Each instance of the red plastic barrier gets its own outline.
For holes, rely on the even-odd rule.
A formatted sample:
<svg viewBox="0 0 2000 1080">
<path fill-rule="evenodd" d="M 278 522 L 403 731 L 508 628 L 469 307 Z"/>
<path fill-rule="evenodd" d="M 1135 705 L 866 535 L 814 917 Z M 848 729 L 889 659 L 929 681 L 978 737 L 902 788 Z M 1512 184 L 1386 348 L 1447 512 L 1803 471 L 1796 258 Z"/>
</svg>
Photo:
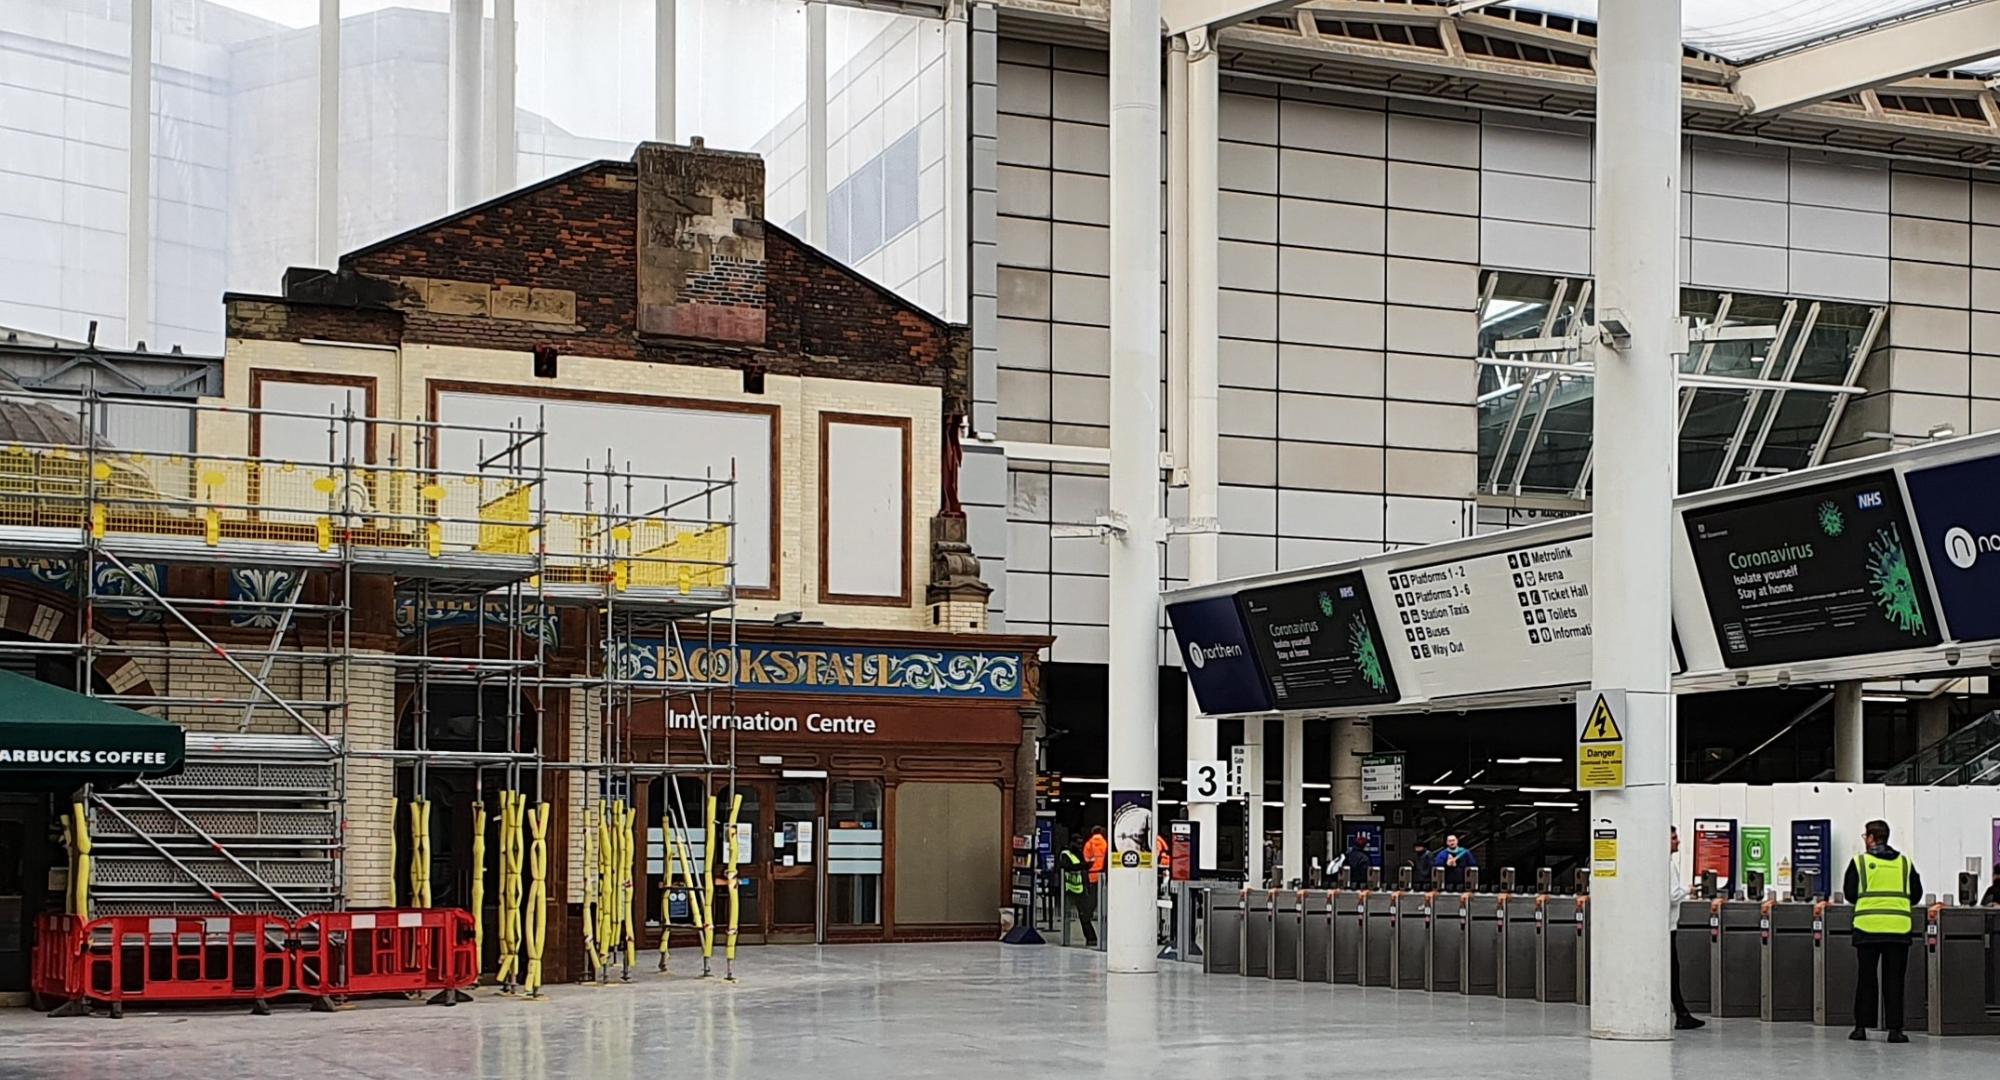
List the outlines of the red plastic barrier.
<svg viewBox="0 0 2000 1080">
<path fill-rule="evenodd" d="M 454 909 L 411 909 L 320 914 L 306 917 L 293 925 L 295 948 L 295 990 L 322 1000 L 367 996 L 430 993 L 442 1004 L 454 1004 L 477 981 L 478 967 L 473 919 L 468 912 Z"/>
<path fill-rule="evenodd" d="M 36 919 L 29 992 L 37 999 L 37 1007 L 52 1007 L 53 1003 L 74 1001 L 80 996 L 81 976 L 82 921 L 73 915 L 46 913 Z"/>
<path fill-rule="evenodd" d="M 220 916 L 117 916 L 100 918 L 83 925 L 71 975 L 76 981 L 69 999 L 107 1002 L 114 1016 L 121 1016 L 126 1002 L 163 1003 L 250 1001 L 260 1013 L 267 1010 L 269 1001 L 290 991 L 292 984 L 290 942 L 291 926 L 279 917 L 263 915 Z"/>
</svg>

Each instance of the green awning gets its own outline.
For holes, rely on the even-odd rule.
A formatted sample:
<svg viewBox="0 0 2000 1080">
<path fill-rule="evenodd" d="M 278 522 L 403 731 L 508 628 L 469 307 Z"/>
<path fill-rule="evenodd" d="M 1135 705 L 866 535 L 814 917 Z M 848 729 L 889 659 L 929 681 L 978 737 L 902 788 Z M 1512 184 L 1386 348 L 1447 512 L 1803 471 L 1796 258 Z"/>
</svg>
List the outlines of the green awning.
<svg viewBox="0 0 2000 1080">
<path fill-rule="evenodd" d="M 149 715 L 10 672 L 0 671 L 0 790 L 67 791 L 84 784 L 115 785 L 142 778 L 175 774 L 182 769 L 186 741 L 182 727 Z"/>
</svg>

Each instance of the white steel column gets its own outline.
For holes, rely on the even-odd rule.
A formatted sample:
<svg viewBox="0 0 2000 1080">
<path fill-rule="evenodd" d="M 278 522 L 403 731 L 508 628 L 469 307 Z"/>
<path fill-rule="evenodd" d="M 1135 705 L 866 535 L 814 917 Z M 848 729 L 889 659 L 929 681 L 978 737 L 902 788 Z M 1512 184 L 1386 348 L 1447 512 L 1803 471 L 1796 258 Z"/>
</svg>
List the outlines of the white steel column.
<svg viewBox="0 0 2000 1080">
<path fill-rule="evenodd" d="M 1218 240 L 1219 64 L 1205 32 L 1190 32 L 1186 86 L 1187 146 L 1186 318 L 1187 348 L 1186 478 L 1190 518 L 1215 518 L 1218 511 L 1219 458 L 1218 419 Z M 1208 583 L 1219 577 L 1219 537 L 1210 531 L 1186 534 L 1189 584 Z M 1217 722 L 1200 715 L 1190 694 L 1188 727 L 1189 757 L 1203 759 L 1217 758 Z M 1204 871 L 1215 870 L 1219 837 L 1216 805 L 1196 807 L 1194 818 L 1199 824 L 1201 851 L 1197 865 Z"/>
<path fill-rule="evenodd" d="M 127 233 L 127 342 L 134 346 L 149 334 L 150 320 L 152 114 L 153 50 L 153 0 L 132 0 L 128 109 L 129 129 Z"/>
<path fill-rule="evenodd" d="M 1863 682 L 1849 681 L 1836 684 L 1834 690 L 1834 781 L 1841 783 L 1861 783 L 1865 781 L 1864 749 L 1864 719 Z"/>
<path fill-rule="evenodd" d="M 1189 325 L 1186 307 L 1189 293 L 1188 177 L 1188 43 L 1179 35 L 1168 40 L 1166 59 L 1166 275 L 1166 356 L 1167 378 L 1166 406 L 1167 455 L 1172 467 L 1171 485 L 1178 486 L 1187 484 L 1188 364 Z"/>
<path fill-rule="evenodd" d="M 1109 533 L 1109 777 L 1114 807 L 1120 791 L 1158 796 L 1157 749 L 1161 486 L 1160 482 L 1161 288 L 1161 49 L 1159 0 L 1117 0 L 1110 11 L 1110 378 L 1117 391 L 1110 402 L 1110 512 L 1116 527 Z M 1155 873 L 1147 867 L 1123 868 L 1114 861 L 1107 885 L 1107 969 L 1114 973 L 1151 973 L 1157 969 L 1155 933 Z"/>
<path fill-rule="evenodd" d="M 315 242 L 315 261 L 320 268 L 333 269 L 338 261 L 338 232 L 340 69 L 341 0 L 319 0 L 317 81 L 318 85 Z"/>
<path fill-rule="evenodd" d="M 518 29 L 515 0 L 493 0 L 494 14 L 492 71 L 491 164 L 492 191 L 505 192 L 513 190 L 517 181 L 517 150 L 515 116 L 518 63 Z"/>
<path fill-rule="evenodd" d="M 1593 440 L 1596 457 L 1592 690 L 1626 690 L 1626 788 L 1592 796 L 1592 827 L 1618 830 L 1617 876 L 1594 879 L 1591 1028 L 1597 1038 L 1655 1040 L 1671 1038 L 1667 930 L 1674 701 L 1670 685 L 1670 540 L 1675 457 L 1675 335 L 1681 144 L 1681 0 L 1602 0 L 1599 11 L 1596 147 L 1598 184 L 1597 317 L 1602 324 L 1620 320 L 1630 337 L 1598 349 Z"/>
<path fill-rule="evenodd" d="M 971 294 L 972 141 L 970 117 L 973 79 L 970 44 L 971 24 L 966 1 L 951 2 L 941 26 L 944 37 L 945 84 L 944 101 L 946 186 L 945 207 L 947 242 L 945 265 L 947 281 L 942 316 L 949 322 L 968 323 Z"/>
<path fill-rule="evenodd" d="M 448 130 L 451 209 L 455 211 L 481 201 L 481 127 L 483 83 L 483 0 L 451 0 L 448 99 L 449 103 Z"/>
<path fill-rule="evenodd" d="M 1264 852 L 1265 820 L 1264 715 L 1260 714 L 1244 719 L 1243 744 L 1245 748 L 1244 791 L 1245 808 L 1244 843 L 1245 882 L 1251 888 L 1261 888 L 1267 877 Z"/>
<path fill-rule="evenodd" d="M 808 156 L 807 175 L 808 180 L 806 218 L 808 244 L 825 251 L 828 238 L 827 88 L 826 3 L 822 0 L 807 0 L 805 7 L 807 26 L 807 50 L 805 98 L 805 136 Z"/>
<path fill-rule="evenodd" d="M 677 0 L 655 0 L 654 17 L 655 21 L 654 72 L 655 110 L 654 137 L 656 141 L 670 143 L 677 141 Z"/>
<path fill-rule="evenodd" d="M 1305 864 L 1304 839 L 1304 717 L 1296 713 L 1287 713 L 1283 719 L 1282 804 L 1281 813 L 1281 884 L 1289 886 L 1293 881 L 1303 881 Z"/>
</svg>

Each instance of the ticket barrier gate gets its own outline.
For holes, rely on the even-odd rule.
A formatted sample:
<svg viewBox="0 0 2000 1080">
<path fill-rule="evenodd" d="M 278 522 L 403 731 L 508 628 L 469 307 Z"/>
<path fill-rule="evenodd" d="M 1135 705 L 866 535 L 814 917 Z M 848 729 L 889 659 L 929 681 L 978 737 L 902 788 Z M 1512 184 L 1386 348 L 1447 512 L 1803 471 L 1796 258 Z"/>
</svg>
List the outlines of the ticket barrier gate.
<svg viewBox="0 0 2000 1080">
<path fill-rule="evenodd" d="M 1576 955 L 1577 967 L 1575 1000 L 1578 1005 L 1590 1005 L 1591 969 L 1589 915 L 1588 909 L 1590 899 L 1589 895 L 1581 895 L 1577 897 L 1574 915 L 1574 930 L 1577 941 Z"/>
<path fill-rule="evenodd" d="M 1498 949 L 1502 932 L 1501 905 L 1502 897 L 1495 894 L 1474 893 L 1461 896 L 1463 908 L 1463 945 L 1461 950 L 1459 992 L 1465 995 L 1493 996 L 1497 991 Z"/>
<path fill-rule="evenodd" d="M 1814 904 L 1806 902 L 1779 902 L 1767 898 L 1760 907 L 1759 933 L 1760 939 L 1759 985 L 1760 989 L 1760 1019 L 1767 1022 L 1810 1022 L 1813 1018 L 1813 922 Z"/>
<path fill-rule="evenodd" d="M 1427 926 L 1424 989 L 1431 992 L 1454 993 L 1459 991 L 1466 937 L 1470 895 L 1434 891 L 1427 896 L 1425 905 Z"/>
<path fill-rule="evenodd" d="M 1305 982 L 1330 982 L 1332 962 L 1332 894 L 1318 891 L 1300 893 L 1301 917 L 1301 930 L 1298 965 L 1298 979 Z"/>
<path fill-rule="evenodd" d="M 1535 999 L 1540 947 L 1538 936 L 1538 896 L 1501 893 L 1495 915 L 1498 933 L 1495 945 L 1494 994 L 1505 999 Z"/>
<path fill-rule="evenodd" d="M 1387 987 L 1391 985 L 1391 960 L 1396 948 L 1394 912 L 1403 892 L 1366 891 L 1361 894 L 1363 927 L 1358 968 L 1360 985 L 1371 987 Z"/>
<path fill-rule="evenodd" d="M 1580 937 L 1578 930 L 1582 896 L 1545 894 L 1536 898 L 1535 931 L 1538 945 L 1535 978 L 1535 1000 L 1546 1003 L 1572 1003 L 1578 1001 Z"/>
<path fill-rule="evenodd" d="M 1249 889 L 1243 891 L 1238 973 L 1248 977 L 1268 977 L 1270 962 L 1270 942 L 1272 934 L 1272 892 L 1262 889 Z"/>
<path fill-rule="evenodd" d="M 1203 938 L 1202 961 L 1204 974 L 1235 974 L 1239 972 L 1242 943 L 1245 890 L 1231 887 L 1206 887 L 1207 899 Z"/>
<path fill-rule="evenodd" d="M 1334 984 L 1355 985 L 1360 984 L 1361 950 L 1365 927 L 1364 899 L 1368 893 L 1351 890 L 1335 890 L 1329 894 L 1330 912 L 1330 978 Z"/>
<path fill-rule="evenodd" d="M 1710 1009 L 1711 980 L 1706 976 L 1710 969 L 1710 936 L 1708 923 L 1710 900 L 1688 900 L 1681 904 L 1672 943 L 1680 973 L 1684 1002 L 1692 1013 L 1707 1013 Z"/>
<path fill-rule="evenodd" d="M 1853 1010 L 1858 964 L 1852 941 L 1853 908 L 1848 905 L 1822 902 L 1814 906 L 1813 1019 L 1818 1026 L 1853 1027 L 1855 1022 Z M 1905 1029 L 1927 1029 L 1929 993 L 1929 951 L 1922 942 L 1913 938 L 1908 964 L 1905 997 Z"/>
<path fill-rule="evenodd" d="M 1918 966 L 1917 954 L 1925 956 L 1927 1013 L 1923 1026 L 1930 1034 L 1939 1036 L 2000 1034 L 2000 948 L 2000 911 L 1980 908 L 1932 906 L 1927 913 L 1921 950 L 1913 951 L 1912 966 Z M 1919 1027 L 1915 1019 L 1906 1016 L 1906 1027 Z"/>
<path fill-rule="evenodd" d="M 1429 914 L 1433 893 L 1410 890 L 1394 893 L 1391 905 L 1392 950 L 1390 954 L 1389 986 L 1399 990 L 1425 990 L 1431 928 Z"/>
<path fill-rule="evenodd" d="M 1302 895 L 1297 891 L 1272 889 L 1268 894 L 1270 917 L 1270 930 L 1267 936 L 1268 954 L 1265 967 L 1266 978 L 1276 980 L 1297 980 L 1300 976 L 1300 954 L 1303 938 L 1302 916 L 1303 912 Z"/>
<path fill-rule="evenodd" d="M 1709 974 L 1708 1012 L 1711 1016 L 1729 1018 L 1754 1017 L 1760 1015 L 1762 988 L 1761 902 L 1743 900 L 1716 899 L 1708 902 Z M 1683 986 L 1685 992 L 1687 971 L 1683 971 Z"/>
</svg>

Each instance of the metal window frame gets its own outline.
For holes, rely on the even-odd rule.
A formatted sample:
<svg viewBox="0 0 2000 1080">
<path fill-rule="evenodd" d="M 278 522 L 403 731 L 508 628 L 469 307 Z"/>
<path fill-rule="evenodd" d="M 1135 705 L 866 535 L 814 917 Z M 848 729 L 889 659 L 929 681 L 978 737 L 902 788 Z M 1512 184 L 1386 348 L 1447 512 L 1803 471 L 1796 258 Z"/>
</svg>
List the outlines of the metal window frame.
<svg viewBox="0 0 2000 1080">
<path fill-rule="evenodd" d="M 1693 364 L 1680 378 L 1677 439 L 1683 439 L 1697 391 L 1741 389 L 1744 406 L 1711 487 L 1764 475 L 1762 458 L 1775 425 L 1775 413 L 1790 393 L 1824 393 L 1834 398 L 1820 432 L 1809 453 L 1808 466 L 1821 464 L 1851 397 L 1864 393 L 1857 380 L 1887 316 L 1886 304 L 1869 305 L 1870 319 L 1851 356 L 1843 379 L 1836 383 L 1798 382 L 1796 374 L 1825 304 L 1847 302 L 1798 297 L 1771 297 L 1785 302 L 1776 326 L 1725 326 L 1740 293 L 1720 290 L 1716 314 L 1708 327 L 1688 333 L 1690 347 L 1698 346 Z M 1518 384 L 1517 396 L 1486 469 L 1480 495 L 1519 495 L 1553 400 L 1553 383 L 1567 376 L 1594 378 L 1594 365 L 1583 359 L 1582 312 L 1594 285 L 1593 279 L 1546 274 L 1551 296 L 1538 336 L 1496 341 L 1476 358 L 1479 365 L 1498 369 L 1503 389 L 1510 380 Z M 1770 343 L 1754 377 L 1709 375 L 1719 342 L 1766 339 Z M 1544 383 L 1552 386 L 1535 410 L 1519 454 L 1513 450 L 1531 390 Z M 1594 448 L 1585 457 L 1569 497 L 1587 502 L 1594 463 Z M 1482 320 L 1494 301 L 1500 270 L 1485 272 L 1478 310 Z M 1572 288 L 1580 284 L 1577 306 L 1565 321 L 1559 313 Z M 1772 397 L 1752 435 L 1751 420 L 1768 393 Z M 1807 308 L 1802 322 L 1798 317 L 1801 304 Z M 1556 334 L 1558 320 L 1563 321 L 1563 333 Z M 1786 349 L 1782 369 L 1777 357 Z"/>
</svg>

